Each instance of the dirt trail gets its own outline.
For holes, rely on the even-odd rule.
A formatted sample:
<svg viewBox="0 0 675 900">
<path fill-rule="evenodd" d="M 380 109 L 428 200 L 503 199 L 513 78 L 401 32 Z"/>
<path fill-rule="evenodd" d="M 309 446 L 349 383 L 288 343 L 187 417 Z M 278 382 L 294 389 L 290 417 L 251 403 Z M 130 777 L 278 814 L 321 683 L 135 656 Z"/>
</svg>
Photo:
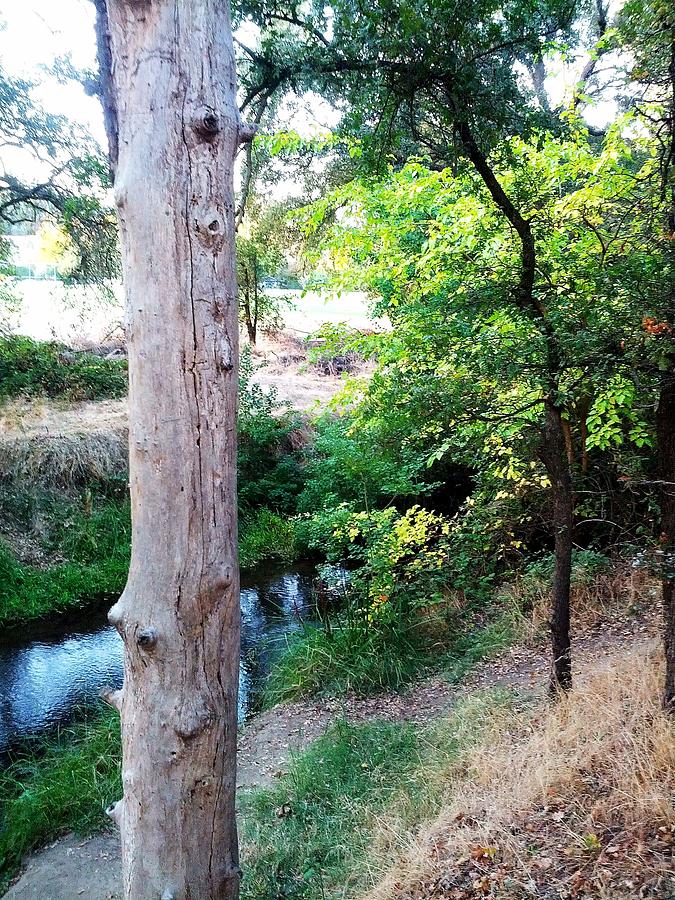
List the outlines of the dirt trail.
<svg viewBox="0 0 675 900">
<path fill-rule="evenodd" d="M 459 697 L 471 692 L 492 687 L 505 687 L 533 697 L 544 693 L 549 669 L 547 648 L 516 646 L 476 666 L 460 684 L 451 684 L 439 676 L 414 684 L 408 692 L 365 699 L 306 701 L 283 704 L 256 717 L 242 732 L 238 750 L 238 789 L 272 785 L 286 770 L 293 753 L 301 751 L 325 732 L 332 723 L 341 719 L 354 723 L 377 720 L 413 722 L 423 724 L 448 712 Z M 70 834 L 28 858 L 24 872 L 6 894 L 6 900 L 77 900 L 80 896 L 92 900 L 119 900 L 121 871 L 116 833 L 104 833 L 83 841 Z M 586 672 L 611 663 L 617 656 L 641 652 L 646 645 L 657 642 L 657 626 L 652 620 L 620 619 L 600 623 L 579 635 L 575 642 L 575 674 L 582 682 Z"/>
</svg>

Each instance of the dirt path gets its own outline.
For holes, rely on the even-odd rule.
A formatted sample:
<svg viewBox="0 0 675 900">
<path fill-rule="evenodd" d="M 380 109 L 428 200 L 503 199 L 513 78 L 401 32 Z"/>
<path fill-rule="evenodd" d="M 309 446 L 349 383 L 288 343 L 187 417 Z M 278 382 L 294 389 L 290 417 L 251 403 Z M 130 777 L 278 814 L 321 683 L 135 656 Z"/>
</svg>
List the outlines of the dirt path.
<svg viewBox="0 0 675 900">
<path fill-rule="evenodd" d="M 258 716 L 242 732 L 239 745 L 239 790 L 272 785 L 286 770 L 293 753 L 301 751 L 325 732 L 332 723 L 342 718 L 353 723 L 376 720 L 407 721 L 423 724 L 448 712 L 459 697 L 473 691 L 493 687 L 505 687 L 533 697 L 545 691 L 548 669 L 548 655 L 545 647 L 515 646 L 493 658 L 477 665 L 466 679 L 455 685 L 438 676 L 418 683 L 405 693 L 362 699 L 307 701 L 283 704 Z M 6 900 L 77 900 L 80 896 L 92 900 L 119 900 L 120 866 L 117 835 L 104 832 L 85 841 L 69 835 L 31 856 L 22 875 L 6 894 Z M 575 643 L 575 673 L 582 681 L 586 670 L 611 662 L 616 656 L 641 652 L 646 645 L 657 640 L 656 623 L 642 619 L 622 619 L 601 623 L 578 636 Z"/>
</svg>

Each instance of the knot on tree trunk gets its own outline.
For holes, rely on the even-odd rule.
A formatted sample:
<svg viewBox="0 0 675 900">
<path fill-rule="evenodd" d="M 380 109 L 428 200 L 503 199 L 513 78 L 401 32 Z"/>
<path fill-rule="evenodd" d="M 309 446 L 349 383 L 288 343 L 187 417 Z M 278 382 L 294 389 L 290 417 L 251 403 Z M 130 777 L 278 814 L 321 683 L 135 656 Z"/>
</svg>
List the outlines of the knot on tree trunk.
<svg viewBox="0 0 675 900">
<path fill-rule="evenodd" d="M 207 141 L 213 140 L 222 130 L 220 119 L 217 113 L 212 107 L 206 106 L 201 106 L 195 111 L 190 123 L 193 130 L 198 136 Z"/>
<path fill-rule="evenodd" d="M 158 638 L 156 630 L 152 627 L 146 627 L 138 631 L 136 638 L 137 645 L 142 649 L 148 651 L 152 649 L 156 646 Z"/>
</svg>

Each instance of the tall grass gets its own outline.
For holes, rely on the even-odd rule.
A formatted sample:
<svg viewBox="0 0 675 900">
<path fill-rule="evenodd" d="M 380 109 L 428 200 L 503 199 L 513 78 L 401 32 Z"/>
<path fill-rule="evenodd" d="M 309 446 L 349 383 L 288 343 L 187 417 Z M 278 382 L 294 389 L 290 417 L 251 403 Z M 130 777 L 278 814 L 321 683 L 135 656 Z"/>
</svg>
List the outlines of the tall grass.
<svg viewBox="0 0 675 900">
<path fill-rule="evenodd" d="M 65 559 L 62 563 L 45 567 L 24 564 L 17 559 L 6 544 L 0 541 L 0 626 L 38 618 L 80 606 L 94 598 L 122 592 L 127 575 L 130 550 L 130 522 L 128 501 L 117 502 L 110 500 L 91 502 L 91 496 L 84 503 L 58 508 L 51 532 L 46 540 L 48 550 Z"/>
<path fill-rule="evenodd" d="M 116 712 L 106 710 L 91 721 L 60 729 L 54 738 L 26 742 L 22 748 L 14 752 L 10 765 L 0 770 L 0 882 L 14 871 L 25 853 L 65 831 L 87 834 L 102 828 L 106 825 L 105 808 L 121 795 L 119 717 Z"/>
<path fill-rule="evenodd" d="M 624 651 L 584 673 L 577 681 L 577 689 L 553 705 L 518 711 L 496 709 L 483 740 L 462 757 L 460 766 L 449 769 L 436 789 L 445 795 L 441 811 L 413 834 L 392 817 L 384 817 L 374 841 L 389 845 L 392 832 L 399 846 L 404 848 L 372 894 L 372 900 L 390 900 L 415 897 L 422 886 L 446 877 L 449 892 L 464 885 L 452 879 L 477 847 L 496 848 L 496 861 L 516 885 L 538 880 L 551 889 L 561 873 L 573 881 L 574 873 L 582 868 L 589 892 L 578 896 L 608 897 L 671 896 L 675 886 L 672 868 L 672 836 L 675 825 L 675 736 L 672 723 L 660 708 L 662 653 L 646 646 L 627 655 Z M 591 882 L 612 878 L 616 869 L 616 886 L 591 890 Z M 642 891 L 643 882 L 658 886 Z"/>
<path fill-rule="evenodd" d="M 263 507 L 253 512 L 246 512 L 241 517 L 239 548 L 240 565 L 242 569 L 249 569 L 262 562 L 269 561 L 292 562 L 296 557 L 295 527 L 292 520 Z"/>
<path fill-rule="evenodd" d="M 338 622 L 329 628 L 309 627 L 286 637 L 287 645 L 273 666 L 265 686 L 264 701 L 267 706 L 309 695 L 366 695 L 384 691 L 397 691 L 424 672 L 441 672 L 451 680 L 458 680 L 480 659 L 509 645 L 518 634 L 519 622 L 512 614 L 498 611 L 491 621 L 476 628 L 467 621 L 457 623 L 457 631 L 450 633 L 402 625 L 399 629 L 383 630 L 361 626 L 351 627 Z"/>
</svg>

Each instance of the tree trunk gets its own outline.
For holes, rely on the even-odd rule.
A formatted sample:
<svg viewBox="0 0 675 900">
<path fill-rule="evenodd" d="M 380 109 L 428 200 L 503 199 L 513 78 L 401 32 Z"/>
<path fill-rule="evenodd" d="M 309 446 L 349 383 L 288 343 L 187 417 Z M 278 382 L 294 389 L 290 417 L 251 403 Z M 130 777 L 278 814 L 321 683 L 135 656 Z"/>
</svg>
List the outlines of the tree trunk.
<svg viewBox="0 0 675 900">
<path fill-rule="evenodd" d="M 550 690 L 554 695 L 560 690 L 568 691 L 572 686 L 570 626 L 570 599 L 573 521 L 573 497 L 571 473 L 567 456 L 563 423 L 560 409 L 549 401 L 546 405 L 544 433 L 544 440 L 541 455 L 551 482 L 552 510 L 552 523 L 554 531 L 554 573 L 553 577 L 550 627 L 551 631 L 552 661 L 550 680 Z"/>
<path fill-rule="evenodd" d="M 670 372 L 663 376 L 657 413 L 657 430 L 659 470 L 661 483 L 661 542 L 663 554 L 662 591 L 664 641 L 666 671 L 663 702 L 664 708 L 671 714 L 675 714 L 675 373 Z"/>
<path fill-rule="evenodd" d="M 550 479 L 552 493 L 555 565 L 552 589 L 551 634 L 553 656 L 550 683 L 551 692 L 556 695 L 559 690 L 569 690 L 572 686 L 570 628 L 570 596 L 572 553 L 573 507 L 574 503 L 571 466 L 574 454 L 569 422 L 563 419 L 561 410 L 551 398 L 545 404 L 544 438 L 541 455 Z M 451 93 L 452 107 L 458 115 L 456 127 L 466 154 L 481 178 L 496 204 L 516 231 L 521 245 L 521 269 L 519 282 L 514 293 L 517 304 L 532 311 L 545 343 L 548 360 L 548 374 L 552 396 L 557 393 L 557 383 L 561 369 L 559 344 L 547 310 L 535 293 L 537 258 L 536 246 L 530 220 L 525 218 L 507 194 L 475 140 L 468 123 L 462 116 L 460 102 Z"/>
<path fill-rule="evenodd" d="M 238 896 L 239 872 L 234 810 L 240 613 L 237 557 L 236 436 L 238 341 L 233 209 L 233 162 L 238 143 L 251 135 L 240 123 L 236 103 L 236 80 L 228 4 L 217 0 L 97 0 L 112 57 L 112 89 L 119 133 L 115 180 L 128 311 L 130 474 L 133 533 L 128 585 L 108 615 L 125 642 L 125 677 L 121 700 L 124 798 L 109 811 L 121 829 L 125 899 L 230 900 Z"/>
</svg>

